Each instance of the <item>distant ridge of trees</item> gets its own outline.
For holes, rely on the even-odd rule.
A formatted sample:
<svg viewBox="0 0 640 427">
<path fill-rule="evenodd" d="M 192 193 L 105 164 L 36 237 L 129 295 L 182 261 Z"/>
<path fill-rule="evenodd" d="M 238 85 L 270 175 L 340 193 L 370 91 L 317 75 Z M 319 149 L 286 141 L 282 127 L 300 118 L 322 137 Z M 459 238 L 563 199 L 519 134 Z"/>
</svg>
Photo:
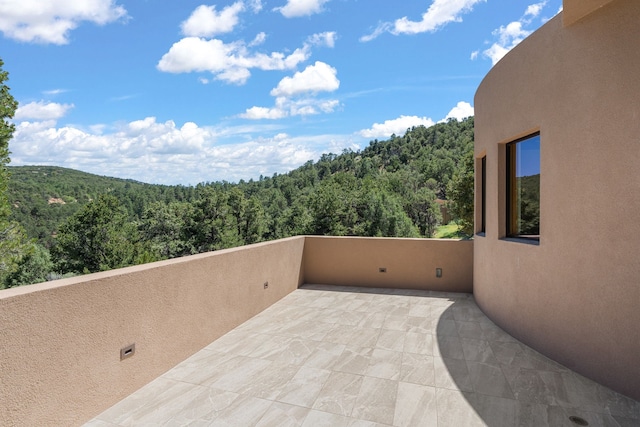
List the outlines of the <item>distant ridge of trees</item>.
<svg viewBox="0 0 640 427">
<path fill-rule="evenodd" d="M 148 203 L 155 201 L 171 202 L 176 201 L 192 201 L 196 193 L 195 187 L 155 185 L 129 180 L 96 175 L 72 169 L 54 166 L 11 166 L 7 168 L 11 175 L 8 191 L 8 199 L 12 206 L 10 217 L 24 226 L 29 236 L 46 247 L 51 247 L 55 241 L 53 237 L 62 223 L 84 206 L 102 194 L 113 194 L 127 211 L 132 219 L 140 217 Z"/>
<path fill-rule="evenodd" d="M 409 129 L 404 136 L 393 136 L 385 141 L 372 140 L 369 146 L 359 151 L 346 150 L 339 154 L 325 154 L 316 162 L 310 161 L 290 172 L 237 183 L 222 182 L 202 183 L 195 186 L 165 186 L 94 175 L 70 169 L 51 166 L 8 167 L 11 177 L 6 195 L 12 210 L 8 219 L 21 225 L 37 244 L 38 263 L 52 266 L 49 278 L 92 272 L 302 234 L 415 237 L 430 237 L 441 221 L 440 208 L 435 199 L 450 200 L 454 212 L 469 213 L 469 193 L 469 176 L 473 193 L 473 117 L 461 121 L 451 120 L 427 128 L 422 126 Z M 0 286 L 20 285 L 20 279 Z"/>
</svg>

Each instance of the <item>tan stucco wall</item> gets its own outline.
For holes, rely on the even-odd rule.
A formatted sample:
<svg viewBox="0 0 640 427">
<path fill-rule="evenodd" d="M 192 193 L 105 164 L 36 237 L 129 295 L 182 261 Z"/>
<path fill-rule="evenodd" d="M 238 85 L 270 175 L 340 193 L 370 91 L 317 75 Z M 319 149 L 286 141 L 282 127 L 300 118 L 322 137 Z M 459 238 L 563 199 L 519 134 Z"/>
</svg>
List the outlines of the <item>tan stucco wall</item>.
<svg viewBox="0 0 640 427">
<path fill-rule="evenodd" d="M 228 331 L 261 311 L 297 288 L 302 280 L 301 268 L 304 238 L 298 237 L 236 249 L 226 250 L 48 283 L 0 291 L 0 426 L 52 426 L 79 425 L 122 399 Z M 135 356 L 120 362 L 120 348 L 136 343 Z M 269 285 L 266 291 L 263 285 L 267 280 Z"/>
<path fill-rule="evenodd" d="M 308 236 L 305 241 L 304 260 L 305 282 L 339 285 L 415 289 L 458 292 L 472 292 L 473 274 L 472 267 L 473 241 L 430 239 L 361 238 L 345 237 L 332 237 Z M 436 268 L 442 268 L 442 278 L 436 278 Z M 380 273 L 379 268 L 386 268 L 386 272 Z"/>
<path fill-rule="evenodd" d="M 577 21 L 592 13 L 596 12 L 600 8 L 615 0 L 563 0 L 563 22 L 565 26 L 571 25 Z"/>
<path fill-rule="evenodd" d="M 562 15 L 554 18 L 504 57 L 484 79 L 475 96 L 475 154 L 487 153 L 487 224 L 485 237 L 476 237 L 474 245 L 474 293 L 480 307 L 495 321 L 519 339 L 567 366 L 633 398 L 640 399 L 640 176 L 640 50 L 640 0 L 615 0 L 570 26 L 563 28 Z M 537 130 L 541 136 L 540 246 L 500 240 L 504 233 L 504 143 Z M 480 197 L 478 174 L 476 180 L 477 203 Z"/>
<path fill-rule="evenodd" d="M 73 426 L 85 422 L 160 375 L 225 333 L 271 305 L 304 283 L 359 285 L 471 292 L 473 242 L 415 239 L 297 237 L 57 281 L 0 291 L 0 426 Z M 120 349 L 132 343 L 136 345 L 135 356 L 120 361 Z M 443 278 L 435 279 L 435 267 L 443 268 Z M 387 273 L 378 273 L 378 267 L 387 267 Z"/>
</svg>

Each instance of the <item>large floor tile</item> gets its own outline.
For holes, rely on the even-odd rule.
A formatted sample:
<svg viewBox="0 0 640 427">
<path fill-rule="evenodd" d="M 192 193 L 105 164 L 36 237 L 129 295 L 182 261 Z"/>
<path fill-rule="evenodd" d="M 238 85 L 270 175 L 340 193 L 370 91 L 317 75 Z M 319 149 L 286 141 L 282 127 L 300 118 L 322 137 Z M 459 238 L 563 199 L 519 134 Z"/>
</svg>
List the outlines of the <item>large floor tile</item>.
<svg viewBox="0 0 640 427">
<path fill-rule="evenodd" d="M 330 376 L 331 372 L 327 370 L 305 367 L 301 367 L 294 377 L 286 384 L 279 395 L 276 399 L 277 401 L 294 405 L 311 408 L 324 385 Z"/>
<path fill-rule="evenodd" d="M 393 420 L 395 411 L 398 382 L 385 379 L 369 377 L 364 377 L 360 391 L 352 412 L 352 417 L 385 424 L 393 424 Z"/>
<path fill-rule="evenodd" d="M 640 427 L 640 404 L 579 375 L 516 340 L 484 316 L 470 295 L 409 290 L 370 289 L 314 285 L 299 289 L 214 342 L 86 424 L 90 427 L 159 426 L 171 427 L 240 426 L 319 426 L 374 427 L 409 426 L 576 427 L 569 419 L 574 415 L 588 421 L 590 427 Z"/>
<path fill-rule="evenodd" d="M 347 417 L 331 413 L 323 412 L 321 411 L 311 410 L 301 427 L 349 427 L 352 420 Z"/>
<path fill-rule="evenodd" d="M 313 353 L 307 357 L 303 364 L 305 366 L 320 369 L 331 369 L 343 353 L 347 346 L 343 344 L 338 344 L 327 342 L 319 342 Z"/>
<path fill-rule="evenodd" d="M 344 350 L 333 366 L 333 370 L 343 372 L 363 375 L 368 369 L 371 356 L 373 353 L 373 349 L 369 348 L 350 346 L 346 346 Z"/>
<path fill-rule="evenodd" d="M 451 359 L 436 357 L 434 359 L 435 387 L 441 388 L 473 392 L 473 384 L 470 377 L 466 361 L 458 359 Z"/>
<path fill-rule="evenodd" d="M 398 386 L 397 398 L 393 421 L 394 426 L 408 427 L 417 426 L 432 426 L 437 425 L 438 418 L 436 396 L 436 389 L 432 387 L 400 382 Z"/>
<path fill-rule="evenodd" d="M 404 344 L 404 352 L 425 355 L 433 355 L 434 336 L 431 334 L 415 332 L 407 332 L 405 337 Z"/>
<path fill-rule="evenodd" d="M 310 411 L 309 409 L 279 402 L 273 402 L 256 425 L 256 427 L 298 427 L 302 424 Z"/>
<path fill-rule="evenodd" d="M 486 425 L 481 418 L 476 412 L 471 400 L 472 394 L 459 391 L 440 388 L 436 390 L 436 396 L 438 419 L 438 427 L 485 427 Z"/>
<path fill-rule="evenodd" d="M 435 374 L 434 359 L 432 356 L 408 353 L 404 353 L 403 355 L 399 381 L 429 386 L 435 386 Z"/>
<path fill-rule="evenodd" d="M 226 427 L 249 426 L 253 426 L 257 424 L 269 409 L 272 404 L 271 401 L 246 395 L 243 395 L 238 398 L 227 408 L 218 415 L 210 424 L 211 427 Z"/>
<path fill-rule="evenodd" d="M 464 355 L 461 340 L 457 336 L 435 335 L 433 342 L 432 355 L 444 358 L 464 360 Z"/>
<path fill-rule="evenodd" d="M 393 380 L 398 380 L 400 375 L 403 354 L 399 352 L 375 348 L 371 354 L 368 367 L 364 374 L 368 376 Z"/>
<path fill-rule="evenodd" d="M 390 330 L 384 329 L 380 331 L 375 347 L 379 349 L 391 350 L 392 351 L 402 352 L 404 347 L 406 334 L 402 331 L 396 330 Z"/>
<path fill-rule="evenodd" d="M 350 416 L 360 391 L 364 377 L 363 376 L 340 372 L 332 372 L 324 385 L 313 405 L 313 408 L 322 411 L 346 416 Z"/>
<path fill-rule="evenodd" d="M 490 364 L 466 361 L 469 373 L 469 377 L 474 391 L 479 394 L 505 398 L 514 399 L 514 395 L 510 386 L 500 367 Z"/>
</svg>

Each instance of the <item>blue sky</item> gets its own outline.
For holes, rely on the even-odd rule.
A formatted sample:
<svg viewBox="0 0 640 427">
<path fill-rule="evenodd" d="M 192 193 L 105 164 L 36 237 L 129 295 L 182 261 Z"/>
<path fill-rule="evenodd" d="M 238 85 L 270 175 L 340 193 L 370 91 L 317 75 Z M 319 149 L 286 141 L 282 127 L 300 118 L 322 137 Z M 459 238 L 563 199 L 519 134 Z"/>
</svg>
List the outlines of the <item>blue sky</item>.
<svg viewBox="0 0 640 427">
<path fill-rule="evenodd" d="M 562 0 L 260 0 L 170 1 L 148 0 L 3 0 L 0 4 L 0 56 L 10 74 L 9 87 L 20 105 L 15 118 L 16 132 L 10 144 L 12 165 L 58 165 L 93 173 L 154 183 L 194 185 L 200 182 L 257 178 L 286 172 L 325 153 L 364 148 L 372 140 L 403 134 L 408 127 L 473 115 L 473 95 L 482 78 L 501 57 L 560 10 Z"/>
</svg>

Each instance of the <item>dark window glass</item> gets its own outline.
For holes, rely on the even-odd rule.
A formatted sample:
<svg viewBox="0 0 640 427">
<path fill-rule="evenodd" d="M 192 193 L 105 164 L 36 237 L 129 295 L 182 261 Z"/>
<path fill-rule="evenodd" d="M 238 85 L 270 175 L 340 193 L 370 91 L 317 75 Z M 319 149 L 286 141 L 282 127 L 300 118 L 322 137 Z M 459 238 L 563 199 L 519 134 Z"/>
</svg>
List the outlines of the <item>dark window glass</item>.
<svg viewBox="0 0 640 427">
<path fill-rule="evenodd" d="M 486 155 L 481 160 L 481 227 L 480 232 L 485 233 L 486 229 Z"/>
<path fill-rule="evenodd" d="M 507 232 L 509 237 L 516 237 L 539 240 L 540 206 L 540 134 L 535 134 L 516 141 L 507 145 Z"/>
</svg>

